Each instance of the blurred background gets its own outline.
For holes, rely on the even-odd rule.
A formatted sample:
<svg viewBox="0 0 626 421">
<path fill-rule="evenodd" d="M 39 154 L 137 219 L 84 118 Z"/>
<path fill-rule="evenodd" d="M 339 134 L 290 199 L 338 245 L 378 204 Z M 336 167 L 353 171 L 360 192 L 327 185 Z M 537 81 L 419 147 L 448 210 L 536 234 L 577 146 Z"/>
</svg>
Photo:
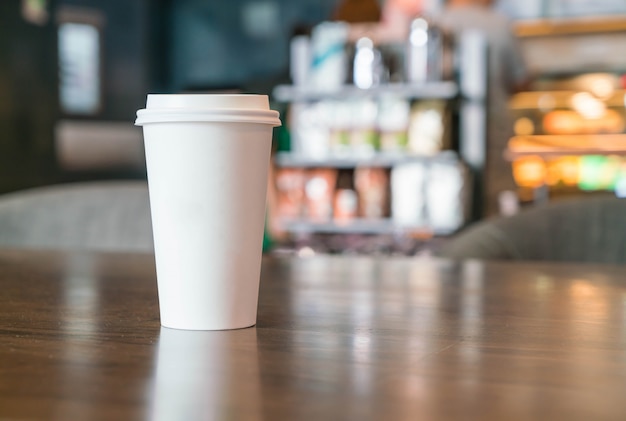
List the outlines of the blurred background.
<svg viewBox="0 0 626 421">
<path fill-rule="evenodd" d="M 46 185 L 97 180 L 145 180 L 145 168 L 141 130 L 133 126 L 136 110 L 143 108 L 147 93 L 208 92 L 266 93 L 284 121 L 275 132 L 268 201 L 267 248 L 275 251 L 420 254 L 473 222 L 516 213 L 525 208 L 573 197 L 626 195 L 626 3 L 622 0 L 502 0 L 494 3 L 432 0 L 5 0 L 0 3 L 0 194 Z M 478 28 L 450 16 L 453 5 L 490 8 Z M 494 43 L 490 28 L 511 31 L 511 44 Z M 516 88 L 499 92 L 510 78 Z"/>
</svg>

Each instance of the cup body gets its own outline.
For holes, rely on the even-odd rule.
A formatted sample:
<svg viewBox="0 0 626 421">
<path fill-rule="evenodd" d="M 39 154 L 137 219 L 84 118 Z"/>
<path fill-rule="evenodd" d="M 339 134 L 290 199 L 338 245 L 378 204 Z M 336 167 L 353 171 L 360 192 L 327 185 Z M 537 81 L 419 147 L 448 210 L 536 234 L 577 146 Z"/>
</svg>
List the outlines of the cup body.
<svg viewBox="0 0 626 421">
<path fill-rule="evenodd" d="M 170 118 L 156 116 L 149 121 L 139 122 L 143 127 L 155 253 L 161 322 L 163 326 L 177 329 L 206 330 L 236 329 L 254 325 L 256 320 L 265 214 L 267 180 L 273 125 L 266 122 L 219 120 L 223 113 L 218 101 L 218 113 L 207 110 L 203 113 L 194 107 L 197 118 L 190 118 L 184 106 L 169 114 Z"/>
</svg>

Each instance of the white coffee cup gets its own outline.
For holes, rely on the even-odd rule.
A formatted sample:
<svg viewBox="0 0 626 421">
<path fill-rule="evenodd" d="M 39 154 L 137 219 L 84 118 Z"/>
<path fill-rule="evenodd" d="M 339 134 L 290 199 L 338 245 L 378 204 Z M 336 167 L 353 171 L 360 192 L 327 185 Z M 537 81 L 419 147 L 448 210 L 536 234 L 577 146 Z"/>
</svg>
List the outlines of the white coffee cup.
<svg viewBox="0 0 626 421">
<path fill-rule="evenodd" d="M 267 178 L 273 127 L 280 125 L 278 112 L 270 110 L 267 95 L 149 94 L 146 109 L 138 110 L 135 124 L 143 127 L 155 253 L 161 324 L 171 328 L 197 330 L 217 330 L 242 328 L 256 324 L 257 308 L 265 214 Z"/>
</svg>

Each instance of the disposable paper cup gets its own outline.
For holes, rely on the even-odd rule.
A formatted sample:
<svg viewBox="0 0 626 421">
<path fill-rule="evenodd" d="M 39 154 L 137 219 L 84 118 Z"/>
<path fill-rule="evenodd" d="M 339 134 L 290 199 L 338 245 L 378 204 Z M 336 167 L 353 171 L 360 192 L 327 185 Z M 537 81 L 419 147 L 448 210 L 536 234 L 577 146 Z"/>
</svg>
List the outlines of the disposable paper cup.
<svg viewBox="0 0 626 421">
<path fill-rule="evenodd" d="M 143 127 L 155 253 L 161 322 L 163 326 L 177 329 L 206 330 L 236 329 L 254 325 L 256 321 L 263 234 L 264 230 L 267 178 L 273 127 L 281 124 L 277 112 L 270 110 L 267 95 L 151 95 L 147 99 L 146 109 L 138 110 L 135 124 Z"/>
</svg>

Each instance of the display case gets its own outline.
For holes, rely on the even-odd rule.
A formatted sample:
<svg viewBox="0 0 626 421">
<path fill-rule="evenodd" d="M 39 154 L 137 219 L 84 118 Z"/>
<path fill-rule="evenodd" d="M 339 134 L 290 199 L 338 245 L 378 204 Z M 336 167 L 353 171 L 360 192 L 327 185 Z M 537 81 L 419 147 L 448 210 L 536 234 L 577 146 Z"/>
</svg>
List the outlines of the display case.
<svg viewBox="0 0 626 421">
<path fill-rule="evenodd" d="M 514 178 L 519 187 L 519 197 L 522 202 L 533 203 L 588 194 L 617 194 L 622 197 L 626 188 L 626 56 L 614 53 L 622 49 L 626 39 L 626 20 L 622 18 L 600 19 L 529 23 L 520 26 L 519 33 L 526 47 L 527 55 L 537 75 L 532 91 L 517 94 L 510 100 L 510 108 L 515 118 L 515 136 L 509 140 L 506 157 L 512 161 Z"/>
</svg>

